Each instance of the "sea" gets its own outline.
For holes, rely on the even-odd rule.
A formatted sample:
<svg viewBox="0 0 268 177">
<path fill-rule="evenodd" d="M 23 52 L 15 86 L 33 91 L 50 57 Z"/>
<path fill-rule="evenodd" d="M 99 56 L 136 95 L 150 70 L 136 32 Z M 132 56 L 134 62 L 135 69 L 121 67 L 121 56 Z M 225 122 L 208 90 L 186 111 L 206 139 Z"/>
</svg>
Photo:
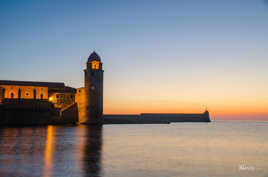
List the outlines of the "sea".
<svg viewBox="0 0 268 177">
<path fill-rule="evenodd" d="M 0 128 L 0 177 L 268 177 L 268 122 L 254 121 L 217 121 L 209 123 L 189 123 L 116 125 L 105 125 L 101 127 L 94 127 L 81 125 L 75 126 L 53 126 L 31 127 L 8 127 Z"/>
</svg>

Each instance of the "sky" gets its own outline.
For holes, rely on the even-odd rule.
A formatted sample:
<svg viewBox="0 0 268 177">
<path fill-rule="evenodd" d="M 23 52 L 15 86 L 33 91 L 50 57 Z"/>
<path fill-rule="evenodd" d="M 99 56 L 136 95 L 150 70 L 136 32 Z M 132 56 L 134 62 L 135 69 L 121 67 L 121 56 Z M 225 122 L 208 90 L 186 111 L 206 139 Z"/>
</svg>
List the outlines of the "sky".
<svg viewBox="0 0 268 177">
<path fill-rule="evenodd" d="M 181 113 L 203 112 L 207 108 L 210 112 L 211 118 L 222 119 L 268 120 L 268 1 L 263 0 L 131 0 L 45 0 L 0 0 L 0 80 L 50 81 L 61 82 L 76 88 L 83 87 L 83 70 L 88 57 L 94 50 L 101 56 L 104 68 L 104 113 L 111 113 L 132 114 L 144 112 L 156 113 L 160 112 Z"/>
</svg>

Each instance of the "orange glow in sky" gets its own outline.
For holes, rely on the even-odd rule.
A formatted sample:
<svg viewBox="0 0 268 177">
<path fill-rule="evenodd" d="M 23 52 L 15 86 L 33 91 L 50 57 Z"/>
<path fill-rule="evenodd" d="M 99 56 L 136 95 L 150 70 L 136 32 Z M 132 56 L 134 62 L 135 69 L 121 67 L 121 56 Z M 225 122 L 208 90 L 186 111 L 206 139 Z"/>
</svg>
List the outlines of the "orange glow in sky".
<svg viewBox="0 0 268 177">
<path fill-rule="evenodd" d="M 104 113 L 126 113 L 157 112 L 203 112 L 207 107 L 211 115 L 223 119 L 240 118 L 247 117 L 247 119 L 268 119 L 268 37 L 267 33 L 268 25 L 268 11 L 267 0 L 254 0 L 206 1 L 198 0 L 194 1 L 180 0 L 168 1 L 162 0 L 104 2 L 96 1 L 57 1 L 57 3 L 46 1 L 31 3 L 15 3 L 11 1 L 1 1 L 0 10 L 0 20 L 1 24 L 0 33 L 0 60 L 0 80 L 24 80 L 58 82 L 62 82 L 71 87 L 79 88 L 84 86 L 84 75 L 85 63 L 90 54 L 94 49 L 100 56 L 104 71 Z M 98 62 L 92 65 L 94 69 L 100 67 Z"/>
<path fill-rule="evenodd" d="M 166 87 L 160 84 L 156 83 L 151 90 L 149 86 L 131 88 L 131 85 L 124 88 L 109 89 L 105 90 L 104 97 L 104 113 L 110 113 L 115 114 L 119 113 L 123 114 L 152 113 L 199 113 L 204 112 L 207 107 L 210 112 L 211 118 L 226 119 L 249 119 L 268 120 L 268 93 L 262 88 L 257 89 L 253 87 L 242 90 L 241 86 L 236 86 L 236 88 L 232 88 L 233 85 L 229 85 L 224 88 L 221 88 L 222 85 L 212 87 L 211 83 L 208 88 L 206 85 L 196 85 L 196 87 L 189 85 L 189 89 L 185 86 L 176 85 L 175 83 Z"/>
</svg>

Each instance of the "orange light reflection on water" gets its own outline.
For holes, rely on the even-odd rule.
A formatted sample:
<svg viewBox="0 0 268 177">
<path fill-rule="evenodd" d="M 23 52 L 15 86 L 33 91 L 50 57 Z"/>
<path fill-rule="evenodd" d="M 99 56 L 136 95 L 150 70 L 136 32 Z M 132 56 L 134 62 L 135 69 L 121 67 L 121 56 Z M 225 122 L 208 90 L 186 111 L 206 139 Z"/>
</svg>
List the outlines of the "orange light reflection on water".
<svg viewBox="0 0 268 177">
<path fill-rule="evenodd" d="M 54 144 L 54 139 L 55 129 L 57 129 L 53 126 L 49 126 L 47 127 L 46 140 L 45 148 L 44 161 L 44 170 L 43 175 L 45 177 L 50 177 L 52 173 L 53 161 Z"/>
</svg>

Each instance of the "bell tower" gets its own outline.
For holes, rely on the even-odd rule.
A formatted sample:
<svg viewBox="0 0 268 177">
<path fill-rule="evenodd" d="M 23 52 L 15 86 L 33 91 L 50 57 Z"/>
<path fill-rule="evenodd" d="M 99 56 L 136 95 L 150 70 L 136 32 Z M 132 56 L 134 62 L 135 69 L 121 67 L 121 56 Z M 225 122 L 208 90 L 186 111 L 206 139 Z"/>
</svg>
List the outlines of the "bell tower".
<svg viewBox="0 0 268 177">
<path fill-rule="evenodd" d="M 85 81 L 84 79 L 85 99 L 85 117 L 81 118 L 80 123 L 89 124 L 102 124 L 103 106 L 103 72 L 101 59 L 98 54 L 94 51 L 95 52 L 91 53 L 86 64 L 86 70 L 85 68 L 84 73 Z"/>
</svg>

